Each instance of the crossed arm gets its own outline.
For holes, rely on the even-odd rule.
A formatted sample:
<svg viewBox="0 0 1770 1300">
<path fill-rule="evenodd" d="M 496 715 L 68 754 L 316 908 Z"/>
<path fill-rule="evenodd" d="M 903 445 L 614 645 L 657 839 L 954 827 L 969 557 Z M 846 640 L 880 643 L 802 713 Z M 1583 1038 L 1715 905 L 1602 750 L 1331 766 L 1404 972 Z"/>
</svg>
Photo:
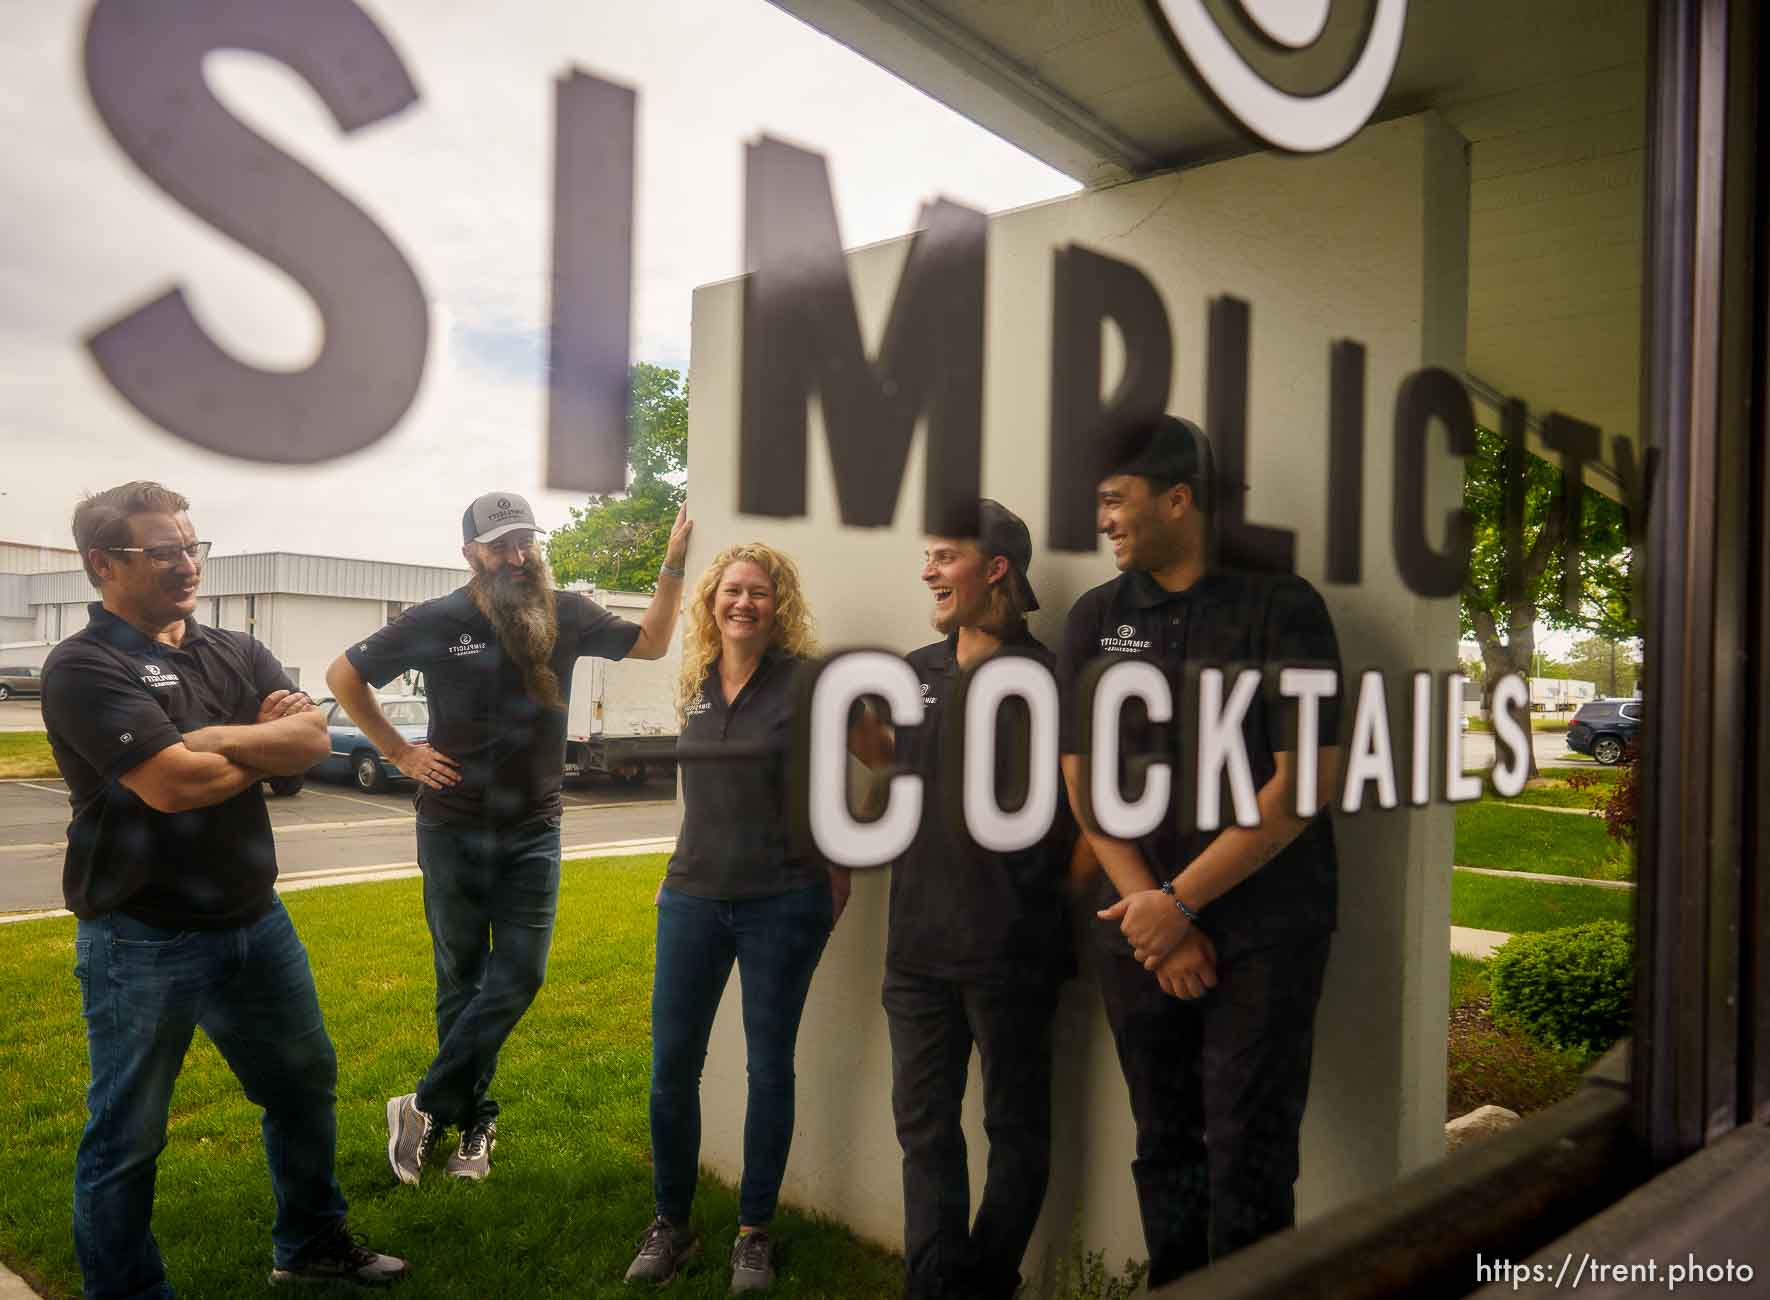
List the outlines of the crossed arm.
<svg viewBox="0 0 1770 1300">
<path fill-rule="evenodd" d="M 304 693 L 277 690 L 264 698 L 254 723 L 205 727 L 184 734 L 181 744 L 168 746 L 122 775 L 119 781 L 159 813 L 176 813 L 219 804 L 268 775 L 292 775 L 302 772 L 325 756 L 329 744 L 323 717 Z"/>
</svg>

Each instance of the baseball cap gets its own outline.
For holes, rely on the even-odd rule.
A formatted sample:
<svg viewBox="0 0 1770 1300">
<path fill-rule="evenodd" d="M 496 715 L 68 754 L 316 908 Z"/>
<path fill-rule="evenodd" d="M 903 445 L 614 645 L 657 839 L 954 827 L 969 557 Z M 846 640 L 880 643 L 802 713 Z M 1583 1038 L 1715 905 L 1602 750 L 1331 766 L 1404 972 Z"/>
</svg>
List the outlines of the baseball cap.
<svg viewBox="0 0 1770 1300">
<path fill-rule="evenodd" d="M 1009 561 L 1011 570 L 1010 580 L 1014 583 L 1024 609 L 1029 613 L 1040 607 L 1026 573 L 1033 553 L 1029 530 L 1021 518 L 993 499 L 984 498 L 978 501 L 978 548 L 987 557 L 1001 555 Z"/>
<path fill-rule="evenodd" d="M 515 493 L 494 491 L 476 498 L 466 510 L 462 520 L 464 542 L 489 543 L 509 533 L 523 529 L 539 531 L 532 509 L 526 499 Z"/>
<path fill-rule="evenodd" d="M 1142 476 L 1166 485 L 1184 483 L 1191 487 L 1201 508 L 1208 511 L 1214 508 L 1215 469 L 1210 441 L 1196 423 L 1166 414 L 1113 431 L 1102 439 L 1096 454 L 1096 480 L 1122 475 Z"/>
</svg>

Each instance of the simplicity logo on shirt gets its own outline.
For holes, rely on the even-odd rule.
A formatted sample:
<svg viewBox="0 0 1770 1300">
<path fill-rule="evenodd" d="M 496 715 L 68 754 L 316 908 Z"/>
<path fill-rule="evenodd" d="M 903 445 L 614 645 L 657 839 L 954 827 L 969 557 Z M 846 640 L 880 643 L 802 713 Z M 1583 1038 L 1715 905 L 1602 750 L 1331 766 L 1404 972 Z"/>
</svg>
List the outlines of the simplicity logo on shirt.
<svg viewBox="0 0 1770 1300">
<path fill-rule="evenodd" d="M 142 665 L 143 671 L 141 678 L 143 684 L 153 688 L 171 688 L 180 685 L 180 680 L 177 674 L 165 669 L 154 663 L 149 662 Z"/>
<path fill-rule="evenodd" d="M 1129 653 L 1149 650 L 1152 644 L 1150 640 L 1136 638 L 1136 629 L 1131 623 L 1121 624 L 1116 630 L 1117 636 L 1102 636 L 1098 642 L 1103 653 Z"/>
<path fill-rule="evenodd" d="M 451 655 L 458 656 L 472 655 L 483 652 L 487 647 L 487 643 L 474 641 L 469 633 L 462 633 L 456 642 L 448 646 L 448 650 Z"/>
</svg>

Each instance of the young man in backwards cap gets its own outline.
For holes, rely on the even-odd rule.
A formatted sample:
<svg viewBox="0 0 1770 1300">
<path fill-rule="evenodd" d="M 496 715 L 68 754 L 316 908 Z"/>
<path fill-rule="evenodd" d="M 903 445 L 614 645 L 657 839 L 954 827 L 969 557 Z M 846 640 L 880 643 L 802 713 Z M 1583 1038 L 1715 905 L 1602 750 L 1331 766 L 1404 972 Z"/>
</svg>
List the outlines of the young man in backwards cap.
<svg viewBox="0 0 1770 1300">
<path fill-rule="evenodd" d="M 1098 527 L 1110 541 L 1119 576 L 1079 597 L 1068 617 L 1058 675 L 1065 689 L 1063 763 L 1073 805 L 1102 868 L 1095 935 L 1096 965 L 1138 1132 L 1133 1172 L 1150 1260 L 1149 1285 L 1156 1287 L 1293 1222 L 1299 1129 L 1307 1093 L 1314 1019 L 1335 918 L 1336 858 L 1332 826 L 1322 806 L 1338 772 L 1337 711 L 1332 697 L 1320 703 L 1319 783 L 1311 817 L 1297 816 L 1298 758 L 1290 713 L 1271 694 L 1256 695 L 1241 726 L 1257 797 L 1259 825 L 1202 831 L 1186 828 L 1170 810 L 1152 832 L 1135 842 L 1106 836 L 1086 813 L 1092 771 L 1078 734 L 1084 669 L 1094 660 L 1142 659 L 1160 667 L 1173 690 L 1181 751 L 1198 743 L 1187 723 L 1188 668 L 1299 665 L 1339 668 L 1334 628 L 1318 593 L 1299 576 L 1229 572 L 1213 566 L 1209 528 L 1214 486 L 1208 441 L 1192 423 L 1165 415 L 1106 437 L 1098 469 Z M 1135 752 L 1141 729 L 1127 720 L 1121 753 Z"/>
<path fill-rule="evenodd" d="M 461 1138 L 446 1167 L 449 1175 L 476 1180 L 488 1175 L 499 1109 L 489 1090 L 500 1049 L 538 992 L 544 978 L 558 895 L 566 704 L 579 657 L 660 659 L 669 647 L 679 603 L 690 524 L 684 506 L 675 521 L 653 599 L 637 626 L 608 612 L 582 593 L 556 592 L 530 505 L 516 493 L 492 492 L 477 498 L 463 514 L 463 554 L 473 572 L 468 584 L 447 596 L 419 604 L 333 661 L 326 681 L 366 737 L 418 784 L 417 845 L 435 965 L 438 1051 L 415 1091 L 387 1101 L 389 1165 L 400 1182 L 415 1185 L 442 1130 L 456 1126 Z M 410 668 L 423 672 L 431 715 L 427 742 L 411 744 L 385 719 L 372 691 Z"/>
<path fill-rule="evenodd" d="M 921 683 L 924 723 L 893 734 L 869 719 L 857 732 L 857 753 L 874 768 L 896 765 L 917 772 L 924 780 L 923 821 L 909 851 L 893 865 L 883 1002 L 888 1017 L 893 1063 L 893 1109 L 904 1160 L 906 1297 L 1010 1298 L 1020 1284 L 1019 1266 L 1040 1211 L 1050 1166 L 1052 1029 L 1059 987 L 1074 971 L 1065 883 L 1076 828 L 1061 800 L 1053 828 L 1031 848 L 1007 853 L 986 851 L 949 823 L 938 792 L 960 774 L 943 768 L 943 710 L 957 706 L 961 676 L 995 656 L 1024 656 L 1049 670 L 1055 657 L 1026 630 L 1025 615 L 1039 607 L 1027 576 L 1032 546 L 1026 525 L 998 502 L 982 500 L 975 537 L 927 537 L 921 579 L 932 596 L 931 624 L 944 637 L 907 655 Z M 1010 809 L 1027 797 L 1027 716 L 1022 701 L 1010 697 L 998 718 L 996 799 Z M 973 1045 L 981 1057 L 989 1154 L 984 1193 L 973 1221 L 961 1108 Z"/>
</svg>

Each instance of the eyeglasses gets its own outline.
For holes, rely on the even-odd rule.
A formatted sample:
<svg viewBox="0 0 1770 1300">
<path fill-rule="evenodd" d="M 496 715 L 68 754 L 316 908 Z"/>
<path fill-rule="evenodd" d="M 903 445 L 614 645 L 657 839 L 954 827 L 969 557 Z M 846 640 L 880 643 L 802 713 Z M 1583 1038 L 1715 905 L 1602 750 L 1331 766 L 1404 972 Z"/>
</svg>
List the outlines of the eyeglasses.
<svg viewBox="0 0 1770 1300">
<path fill-rule="evenodd" d="M 204 563 L 213 543 L 206 541 L 197 541 L 187 544 L 172 544 L 150 547 L 106 547 L 101 549 L 111 552 L 144 554 L 158 566 L 170 568 L 176 565 L 185 557 L 198 564 Z"/>
</svg>

